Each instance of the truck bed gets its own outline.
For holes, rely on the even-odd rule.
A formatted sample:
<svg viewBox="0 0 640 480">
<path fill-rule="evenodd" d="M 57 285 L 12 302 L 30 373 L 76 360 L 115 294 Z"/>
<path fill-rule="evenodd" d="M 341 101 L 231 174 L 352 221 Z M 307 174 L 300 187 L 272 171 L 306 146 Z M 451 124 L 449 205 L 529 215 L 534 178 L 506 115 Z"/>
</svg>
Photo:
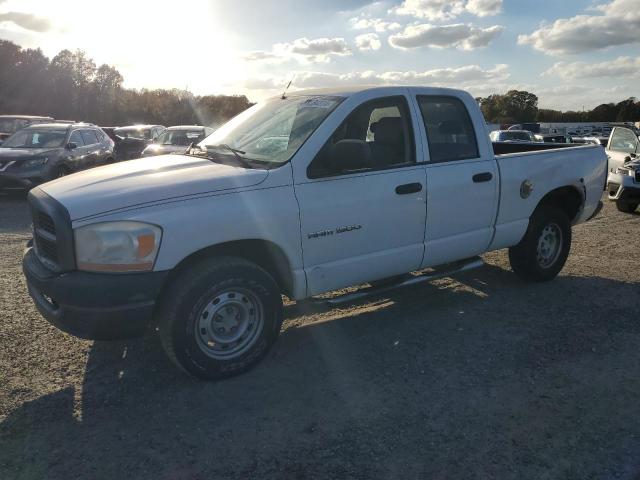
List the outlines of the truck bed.
<svg viewBox="0 0 640 480">
<path fill-rule="evenodd" d="M 541 143 L 511 142 L 492 142 L 493 150 L 495 155 L 500 155 L 533 151 L 557 149 L 580 146 L 580 144 L 564 143 Z"/>
</svg>

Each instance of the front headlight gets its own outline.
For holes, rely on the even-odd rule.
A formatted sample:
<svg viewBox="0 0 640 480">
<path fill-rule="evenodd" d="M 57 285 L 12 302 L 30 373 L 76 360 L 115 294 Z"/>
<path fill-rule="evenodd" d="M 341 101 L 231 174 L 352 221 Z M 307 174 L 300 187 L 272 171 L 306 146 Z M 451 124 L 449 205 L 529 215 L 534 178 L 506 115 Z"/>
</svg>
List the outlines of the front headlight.
<svg viewBox="0 0 640 480">
<path fill-rule="evenodd" d="M 75 239 L 76 261 L 79 270 L 94 272 L 111 272 L 115 273 L 151 271 L 157 255 L 162 235 L 161 227 L 140 222 L 128 221 L 117 221 L 94 224 L 78 228 L 74 231 Z"/>
<path fill-rule="evenodd" d="M 42 158 L 38 158 L 27 160 L 25 161 L 21 164 L 23 168 L 32 168 L 44 165 L 49 161 L 48 157 L 40 157 Z"/>
</svg>

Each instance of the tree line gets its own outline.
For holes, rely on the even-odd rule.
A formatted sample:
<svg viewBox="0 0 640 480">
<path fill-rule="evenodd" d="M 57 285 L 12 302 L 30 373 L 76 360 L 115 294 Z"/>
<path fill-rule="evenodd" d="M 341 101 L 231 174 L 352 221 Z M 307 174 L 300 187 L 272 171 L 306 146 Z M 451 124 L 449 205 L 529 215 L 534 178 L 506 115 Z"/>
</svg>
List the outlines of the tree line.
<svg viewBox="0 0 640 480">
<path fill-rule="evenodd" d="M 227 120 L 252 105 L 245 96 L 197 96 L 187 91 L 175 89 L 129 89 L 122 86 L 124 79 L 118 70 L 112 66 L 104 64 L 99 66 L 81 50 L 72 51 L 62 50 L 50 60 L 40 49 L 23 48 L 9 41 L 0 39 L 0 114 L 44 115 L 60 119 L 91 122 L 103 126 L 111 126 L 147 123 L 167 125 L 198 124 L 214 126 Z"/>
<path fill-rule="evenodd" d="M 50 60 L 40 49 L 23 48 L 9 41 L 0 40 L 0 114 L 21 114 L 46 115 L 59 119 L 87 121 L 104 126 L 126 125 L 137 123 L 151 123 L 167 125 L 193 124 L 218 125 L 252 105 L 246 96 L 197 96 L 187 91 L 175 89 L 129 89 L 122 86 L 124 78 L 115 67 L 105 64 L 99 66 L 81 50 L 62 50 Z M 512 90 L 505 93 L 476 98 L 488 123 L 558 122 L 640 121 L 640 101 L 633 97 L 618 103 L 602 104 L 589 111 L 562 111 L 538 108 L 538 97 L 531 92 Z"/>
<path fill-rule="evenodd" d="M 640 121 L 640 101 L 633 96 L 618 103 L 602 104 L 589 111 L 562 111 L 550 109 L 538 109 L 538 97 L 534 94 L 526 91 L 512 90 L 504 94 L 494 94 L 487 97 L 476 97 L 487 123 L 510 124 L 528 122 L 567 122 L 571 123 L 582 122 L 633 122 Z"/>
</svg>

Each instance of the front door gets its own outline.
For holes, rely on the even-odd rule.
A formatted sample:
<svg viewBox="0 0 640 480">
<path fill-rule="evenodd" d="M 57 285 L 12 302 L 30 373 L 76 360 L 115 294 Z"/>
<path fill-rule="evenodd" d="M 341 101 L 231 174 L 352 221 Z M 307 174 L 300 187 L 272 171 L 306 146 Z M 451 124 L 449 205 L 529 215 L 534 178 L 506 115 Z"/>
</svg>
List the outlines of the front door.
<svg viewBox="0 0 640 480">
<path fill-rule="evenodd" d="M 612 132 L 607 149 L 608 165 L 609 172 L 614 171 L 618 167 L 622 166 L 628 159 L 640 153 L 639 150 L 639 139 L 631 129 L 623 127 L 615 127 Z"/>
<path fill-rule="evenodd" d="M 422 259 L 425 222 L 425 166 L 416 164 L 416 151 L 411 116 L 406 97 L 399 95 L 366 102 L 353 110 L 324 145 L 307 170 L 306 178 L 296 181 L 295 190 L 300 207 L 303 256 L 309 295 L 314 295 L 344 287 L 411 271 L 418 268 Z"/>
<path fill-rule="evenodd" d="M 497 168 L 493 153 L 488 151 L 488 142 L 479 143 L 478 139 L 487 132 L 476 132 L 467 107 L 460 97 L 418 95 L 416 99 L 423 120 L 422 131 L 425 135 L 429 158 L 426 168 L 427 190 L 427 220 L 425 242 L 425 253 L 422 266 L 432 266 L 478 255 L 487 249 L 492 239 L 499 192 L 499 181 Z M 483 119 L 476 119 L 476 123 L 484 125 Z"/>
</svg>

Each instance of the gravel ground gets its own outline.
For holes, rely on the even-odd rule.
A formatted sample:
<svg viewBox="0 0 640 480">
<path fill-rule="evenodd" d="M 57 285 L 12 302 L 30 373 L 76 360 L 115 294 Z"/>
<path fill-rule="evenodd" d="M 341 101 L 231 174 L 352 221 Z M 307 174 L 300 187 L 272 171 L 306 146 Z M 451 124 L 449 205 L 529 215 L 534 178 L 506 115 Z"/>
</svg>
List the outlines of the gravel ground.
<svg viewBox="0 0 640 480">
<path fill-rule="evenodd" d="M 269 478 L 590 479 L 640 479 L 640 255 L 640 215 L 621 214 L 609 203 L 597 219 L 574 229 L 573 251 L 561 276 L 547 284 L 524 284 L 511 273 L 505 251 L 485 255 L 487 266 L 470 273 L 397 292 L 372 301 L 329 311 L 303 313 L 288 306 L 284 331 L 268 358 L 250 373 L 221 383 L 204 383 L 185 377 L 166 360 L 155 337 L 116 343 L 96 343 L 72 338 L 47 324 L 30 303 L 20 268 L 21 252 L 30 232 L 27 208 L 21 196 L 3 196 L 0 205 L 0 479 L 147 478 L 158 479 Z"/>
</svg>

